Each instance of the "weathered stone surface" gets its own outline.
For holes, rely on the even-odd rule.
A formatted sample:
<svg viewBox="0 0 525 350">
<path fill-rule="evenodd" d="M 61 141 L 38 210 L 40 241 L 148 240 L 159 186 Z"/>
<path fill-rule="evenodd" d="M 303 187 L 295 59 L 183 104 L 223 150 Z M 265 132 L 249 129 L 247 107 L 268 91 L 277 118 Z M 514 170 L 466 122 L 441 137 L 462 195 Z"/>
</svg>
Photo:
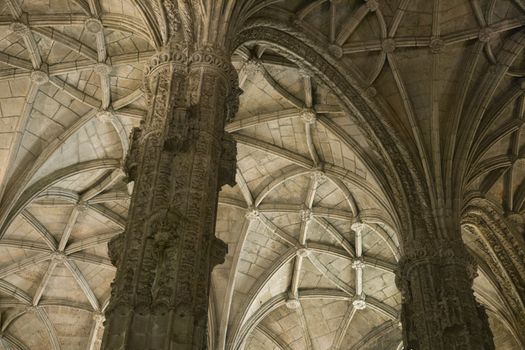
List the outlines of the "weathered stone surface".
<svg viewBox="0 0 525 350">
<path fill-rule="evenodd" d="M 400 349 L 402 345 L 418 349 L 491 348 L 490 332 L 497 350 L 525 348 L 525 228 L 524 122 L 523 7 L 519 1 L 426 1 L 354 0 L 299 1 L 89 0 L 8 0 L 0 7 L 0 342 L 5 348 L 41 350 L 101 348 L 105 311 L 108 315 L 104 348 L 205 348 L 217 350 L 348 349 Z M 110 284 L 116 272 L 118 266 L 113 300 L 109 304 Z M 239 75 L 239 88 L 235 84 L 232 63 Z M 395 269 L 401 291 L 395 286 Z"/>
<path fill-rule="evenodd" d="M 232 91 L 229 66 L 210 48 L 188 54 L 187 48 L 177 45 L 151 59 L 144 89 L 150 110 L 140 129 L 135 129 L 132 135 L 130 152 L 126 162 L 130 179 L 135 182 L 127 228 L 110 246 L 110 254 L 117 267 L 117 274 L 113 283 L 111 300 L 106 312 L 105 331 L 102 349 L 142 349 L 148 347 L 159 349 L 203 349 L 206 343 L 209 280 L 212 267 L 223 262 L 227 251 L 225 244 L 214 236 L 218 190 L 225 182 L 234 186 L 235 162 L 235 144 L 231 138 L 223 134 L 226 112 L 227 95 Z"/>
</svg>

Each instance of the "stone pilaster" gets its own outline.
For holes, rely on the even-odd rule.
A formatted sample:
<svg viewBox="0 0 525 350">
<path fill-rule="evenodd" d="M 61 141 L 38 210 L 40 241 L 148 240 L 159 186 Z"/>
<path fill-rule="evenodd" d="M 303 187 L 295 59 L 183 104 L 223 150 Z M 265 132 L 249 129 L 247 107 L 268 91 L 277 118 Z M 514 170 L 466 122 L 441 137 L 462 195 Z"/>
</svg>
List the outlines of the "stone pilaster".
<svg viewBox="0 0 525 350">
<path fill-rule="evenodd" d="M 109 244 L 111 260 L 117 267 L 117 274 L 113 283 L 111 300 L 106 313 L 105 330 L 102 349 L 161 349 L 200 350 L 206 348 L 209 280 L 212 268 L 222 262 L 227 251 L 226 245 L 214 236 L 218 193 L 222 184 L 234 184 L 236 148 L 233 140 L 223 133 L 225 120 L 236 112 L 238 93 L 234 71 L 227 59 L 215 50 L 207 48 L 189 53 L 184 46 L 174 46 L 161 51 L 150 61 L 145 80 L 145 93 L 148 104 L 148 116 L 140 128 L 134 129 L 131 138 L 131 147 L 125 163 L 129 180 L 135 182 L 126 230 Z"/>
<path fill-rule="evenodd" d="M 402 294 L 403 299 L 401 319 L 403 326 L 403 336 L 405 349 L 424 350 L 494 350 L 492 336 L 484 309 L 475 299 L 472 288 L 473 280 L 476 273 L 476 267 L 466 250 L 461 240 L 435 240 L 430 237 L 426 240 L 407 244 L 396 278 L 396 283 Z"/>
</svg>

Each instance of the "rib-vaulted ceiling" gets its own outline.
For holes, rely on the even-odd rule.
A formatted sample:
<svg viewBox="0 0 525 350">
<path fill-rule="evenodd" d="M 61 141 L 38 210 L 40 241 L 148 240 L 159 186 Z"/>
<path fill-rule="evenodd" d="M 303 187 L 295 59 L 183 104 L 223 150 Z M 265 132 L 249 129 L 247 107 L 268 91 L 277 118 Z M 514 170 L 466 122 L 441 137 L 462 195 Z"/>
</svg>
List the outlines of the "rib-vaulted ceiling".
<svg viewBox="0 0 525 350">
<path fill-rule="evenodd" d="M 210 350 L 401 349 L 400 296 L 393 275 L 402 252 L 400 218 L 374 161 L 372 143 L 357 122 L 359 111 L 345 108 L 328 84 L 271 43 L 254 38 L 240 44 L 232 58 L 243 91 L 238 114 L 226 127 L 238 143 L 237 186 L 223 188 L 220 195 L 216 235 L 228 244 L 227 260 L 213 271 L 210 300 Z M 3 0 L 0 7 L 0 349 L 99 349 L 104 315 L 115 270 L 107 255 L 107 241 L 124 230 L 132 185 L 125 185 L 121 164 L 129 145 L 128 134 L 147 113 L 142 91 L 143 63 L 162 46 L 162 24 L 155 16 L 158 1 L 134 0 Z M 463 154 L 465 204 L 463 239 L 480 264 L 474 286 L 478 300 L 487 307 L 497 349 L 520 349 L 519 307 L 523 308 L 524 287 L 510 284 L 502 258 L 490 246 L 490 235 L 479 227 L 480 207 L 490 208 L 505 224 L 487 222 L 490 227 L 504 227 L 523 234 L 525 219 L 525 85 L 521 79 L 525 74 L 524 41 L 525 3 L 520 0 L 402 0 L 195 1 L 203 7 L 217 5 L 216 17 L 230 8 L 245 10 L 246 27 L 262 22 L 283 24 L 319 43 L 318 52 L 341 65 L 363 88 L 364 98 L 376 101 L 386 112 L 383 116 L 418 156 L 420 169 L 437 183 L 454 182 L 455 155 Z M 217 35 L 213 28 L 229 31 L 219 23 L 202 31 L 202 37 Z M 476 124 L 473 136 L 466 132 Z M 443 194 L 431 188 L 436 198 Z"/>
</svg>

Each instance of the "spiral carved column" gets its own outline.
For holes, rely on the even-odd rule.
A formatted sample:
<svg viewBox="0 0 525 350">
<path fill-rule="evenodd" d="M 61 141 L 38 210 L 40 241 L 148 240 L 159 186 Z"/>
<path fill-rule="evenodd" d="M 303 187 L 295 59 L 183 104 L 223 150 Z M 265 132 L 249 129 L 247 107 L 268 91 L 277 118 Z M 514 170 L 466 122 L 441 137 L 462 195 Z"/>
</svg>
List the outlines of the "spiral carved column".
<svg viewBox="0 0 525 350">
<path fill-rule="evenodd" d="M 148 105 L 148 115 L 140 127 L 133 130 L 130 149 L 125 164 L 130 182 L 134 180 L 134 189 L 125 232 L 112 240 L 109 245 L 110 256 L 117 269 L 106 317 L 102 349 L 155 349 L 200 350 L 206 348 L 208 298 L 210 275 L 214 266 L 223 262 L 228 247 L 214 235 L 218 195 L 221 186 L 227 184 L 234 185 L 236 148 L 231 138 L 223 132 L 225 120 L 236 112 L 238 101 L 238 92 L 235 72 L 228 61 L 217 51 L 208 47 L 189 53 L 186 47 L 174 45 L 158 53 L 150 62 L 145 80 L 145 93 Z"/>
</svg>

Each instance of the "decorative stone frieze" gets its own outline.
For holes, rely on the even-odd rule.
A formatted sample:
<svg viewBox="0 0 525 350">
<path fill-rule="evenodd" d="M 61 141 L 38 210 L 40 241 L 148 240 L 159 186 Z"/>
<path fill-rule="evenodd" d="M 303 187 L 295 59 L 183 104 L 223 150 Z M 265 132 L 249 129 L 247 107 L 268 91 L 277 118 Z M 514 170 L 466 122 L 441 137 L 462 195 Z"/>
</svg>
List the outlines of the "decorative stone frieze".
<svg viewBox="0 0 525 350">
<path fill-rule="evenodd" d="M 208 46 L 203 46 L 193 52 L 189 58 L 189 64 L 195 68 L 202 67 L 206 67 L 206 69 L 213 69 L 219 74 L 227 75 L 228 79 L 231 76 L 236 76 L 235 70 L 231 63 L 230 59 L 226 55 L 225 53 L 220 52 L 215 48 Z"/>
<path fill-rule="evenodd" d="M 180 14 L 176 5 L 176 1 L 170 0 L 159 1 L 164 8 L 167 18 L 167 24 L 169 31 L 169 36 L 173 36 L 177 34 L 181 28 Z"/>
<path fill-rule="evenodd" d="M 165 65 L 172 65 L 176 67 L 178 71 L 187 71 L 188 67 L 188 49 L 187 45 L 175 43 L 163 48 L 157 53 L 150 58 L 147 62 L 145 66 L 144 72 L 146 76 L 153 74 L 155 70 L 159 69 Z M 145 84 L 149 81 L 146 79 Z"/>
</svg>

